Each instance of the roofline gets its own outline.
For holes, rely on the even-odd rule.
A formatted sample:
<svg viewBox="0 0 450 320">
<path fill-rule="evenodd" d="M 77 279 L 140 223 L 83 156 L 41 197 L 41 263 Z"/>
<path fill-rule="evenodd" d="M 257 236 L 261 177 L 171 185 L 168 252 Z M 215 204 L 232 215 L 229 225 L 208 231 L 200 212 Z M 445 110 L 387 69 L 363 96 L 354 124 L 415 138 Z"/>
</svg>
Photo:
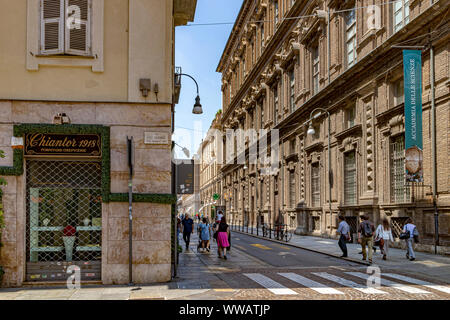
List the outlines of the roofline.
<svg viewBox="0 0 450 320">
<path fill-rule="evenodd" d="M 236 38 L 237 34 L 238 33 L 234 32 L 240 22 L 242 21 L 243 17 L 244 8 L 247 6 L 251 5 L 252 0 L 243 0 L 240 10 L 229 36 L 228 40 L 218 64 L 218 65 L 215 71 L 220 73 L 223 65 L 224 59 L 227 55 L 226 53 L 230 50 L 230 48 L 232 41 Z"/>
</svg>

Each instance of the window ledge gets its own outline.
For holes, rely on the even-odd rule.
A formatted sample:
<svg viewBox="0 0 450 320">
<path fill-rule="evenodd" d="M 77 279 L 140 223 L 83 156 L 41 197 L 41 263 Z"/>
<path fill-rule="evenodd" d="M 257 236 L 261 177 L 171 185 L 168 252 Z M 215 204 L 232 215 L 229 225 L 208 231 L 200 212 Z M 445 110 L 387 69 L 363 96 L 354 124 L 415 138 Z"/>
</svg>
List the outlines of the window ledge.
<svg viewBox="0 0 450 320">
<path fill-rule="evenodd" d="M 62 55 L 55 54 L 57 55 L 52 55 L 36 54 L 38 55 L 34 55 L 34 57 L 39 58 L 52 58 L 71 59 L 96 59 L 99 57 L 96 55 L 81 56 L 73 55 L 68 55 L 60 54 Z"/>
</svg>

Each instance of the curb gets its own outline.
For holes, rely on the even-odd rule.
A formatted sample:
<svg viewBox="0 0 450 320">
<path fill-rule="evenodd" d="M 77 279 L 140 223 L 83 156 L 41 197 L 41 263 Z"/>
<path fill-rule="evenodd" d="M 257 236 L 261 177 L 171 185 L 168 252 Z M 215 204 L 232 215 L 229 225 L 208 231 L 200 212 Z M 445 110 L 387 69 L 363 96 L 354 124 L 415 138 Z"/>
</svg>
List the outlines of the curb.
<svg viewBox="0 0 450 320">
<path fill-rule="evenodd" d="M 336 258 L 356 263 L 363 265 L 369 266 L 371 265 L 370 263 L 352 258 L 344 258 L 337 255 L 313 249 L 286 242 L 278 240 L 260 236 L 236 230 L 230 230 L 230 231 L 250 236 L 257 238 L 266 240 L 274 242 L 301 249 L 330 256 Z"/>
</svg>

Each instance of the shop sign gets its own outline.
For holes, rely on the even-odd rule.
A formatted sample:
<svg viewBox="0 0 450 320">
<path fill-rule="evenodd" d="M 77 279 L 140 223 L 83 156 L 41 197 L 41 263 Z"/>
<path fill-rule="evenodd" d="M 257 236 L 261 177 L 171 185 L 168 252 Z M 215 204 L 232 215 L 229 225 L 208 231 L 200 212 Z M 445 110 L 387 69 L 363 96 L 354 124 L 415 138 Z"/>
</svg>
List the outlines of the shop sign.
<svg viewBox="0 0 450 320">
<path fill-rule="evenodd" d="M 404 108 L 405 116 L 405 159 L 406 181 L 411 182 L 423 182 L 423 152 L 422 129 L 422 63 L 420 50 L 403 50 L 404 77 L 404 84 L 405 104 Z"/>
<path fill-rule="evenodd" d="M 25 146 L 24 151 L 25 155 L 40 156 L 78 156 L 101 157 L 101 137 L 97 134 L 64 134 L 42 133 L 29 133 L 25 135 Z"/>
</svg>

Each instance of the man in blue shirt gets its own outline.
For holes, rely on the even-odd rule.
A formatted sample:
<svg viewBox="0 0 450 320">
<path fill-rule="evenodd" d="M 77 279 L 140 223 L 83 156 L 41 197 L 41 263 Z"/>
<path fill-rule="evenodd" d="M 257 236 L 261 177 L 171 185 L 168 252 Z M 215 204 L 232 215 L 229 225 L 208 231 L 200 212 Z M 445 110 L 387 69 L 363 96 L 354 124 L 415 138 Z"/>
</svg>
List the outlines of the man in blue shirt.
<svg viewBox="0 0 450 320">
<path fill-rule="evenodd" d="M 190 237 L 193 232 L 193 226 L 194 222 L 193 221 L 189 216 L 187 213 L 182 221 L 183 231 L 183 240 L 185 241 L 186 245 L 186 251 L 190 250 L 189 249 L 189 247 Z"/>
<path fill-rule="evenodd" d="M 412 219 L 408 218 L 403 228 L 403 232 L 405 232 L 409 231 L 410 235 L 409 239 L 405 239 L 407 247 L 407 249 L 406 258 L 410 260 L 410 261 L 414 261 L 416 257 L 415 254 L 413 247 L 414 235 L 414 234 L 416 227 L 413 223 Z"/>
<path fill-rule="evenodd" d="M 338 244 L 344 254 L 340 257 L 347 257 L 347 249 L 346 242 L 351 239 L 350 238 L 350 228 L 348 224 L 345 220 L 344 216 L 340 215 L 339 218 L 339 225 L 337 231 L 340 235 L 339 241 Z"/>
</svg>

